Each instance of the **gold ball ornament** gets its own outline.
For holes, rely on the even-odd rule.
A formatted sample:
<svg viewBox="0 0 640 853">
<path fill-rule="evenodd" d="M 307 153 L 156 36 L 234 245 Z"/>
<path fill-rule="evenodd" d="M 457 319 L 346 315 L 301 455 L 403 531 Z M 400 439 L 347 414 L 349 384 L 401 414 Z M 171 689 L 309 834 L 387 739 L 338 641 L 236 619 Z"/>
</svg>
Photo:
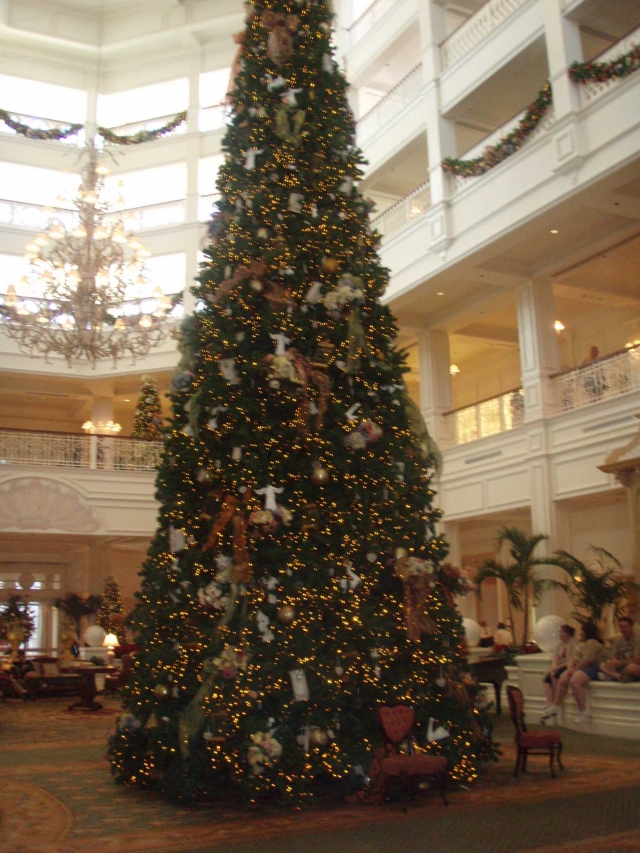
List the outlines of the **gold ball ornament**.
<svg viewBox="0 0 640 853">
<path fill-rule="evenodd" d="M 394 552 L 394 558 L 397 560 L 404 559 L 408 557 L 408 552 L 406 548 L 402 547 L 397 547 Z"/>
<path fill-rule="evenodd" d="M 326 730 L 319 728 L 313 728 L 310 734 L 310 741 L 311 745 L 321 747 L 326 745 L 329 740 L 329 736 Z"/>
<path fill-rule="evenodd" d="M 262 227 L 256 230 L 256 237 L 261 240 L 267 240 L 269 237 L 269 232 L 267 228 Z"/>
<path fill-rule="evenodd" d="M 322 261 L 322 266 L 325 272 L 330 273 L 336 273 L 340 268 L 340 261 L 337 259 L 329 257 L 324 257 Z"/>
<path fill-rule="evenodd" d="M 330 480 L 330 475 L 328 470 L 322 466 L 318 465 L 314 469 L 311 475 L 311 480 L 315 485 L 322 486 L 326 485 Z"/>
<path fill-rule="evenodd" d="M 157 684 L 154 688 L 154 695 L 156 699 L 161 700 L 166 700 L 169 696 L 169 688 L 164 684 Z"/>
<path fill-rule="evenodd" d="M 261 293 L 264 288 L 263 282 L 259 279 L 251 279 L 249 283 L 250 288 L 256 293 Z"/>
<path fill-rule="evenodd" d="M 296 616 L 295 608 L 290 605 L 282 605 L 277 612 L 277 617 L 279 621 L 286 625 L 291 624 L 294 620 Z"/>
</svg>

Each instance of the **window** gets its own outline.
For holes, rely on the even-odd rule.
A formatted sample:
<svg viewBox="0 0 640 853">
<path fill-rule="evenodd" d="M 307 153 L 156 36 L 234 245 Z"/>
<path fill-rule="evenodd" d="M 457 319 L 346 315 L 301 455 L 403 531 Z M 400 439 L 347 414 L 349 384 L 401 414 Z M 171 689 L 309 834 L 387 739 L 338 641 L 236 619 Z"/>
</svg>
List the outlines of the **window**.
<svg viewBox="0 0 640 853">
<path fill-rule="evenodd" d="M 80 176 L 69 173 L 62 173 L 55 170 L 0 161 L 0 194 L 3 200 L 40 205 L 52 205 L 58 195 L 69 198 L 74 196 L 80 180 Z"/>
<path fill-rule="evenodd" d="M 201 107 L 207 107 L 219 104 L 225 101 L 226 93 L 229 85 L 230 67 L 202 73 L 199 79 L 199 99 Z"/>
<path fill-rule="evenodd" d="M 217 193 L 216 184 L 218 171 L 225 159 L 223 154 L 219 154 L 213 156 L 200 159 L 198 170 L 198 192 L 200 196 L 209 196 Z"/>
<path fill-rule="evenodd" d="M 115 193 L 119 180 L 124 184 L 122 192 L 127 209 L 137 208 L 185 198 L 187 178 L 186 163 L 180 162 L 171 164 L 118 175 L 111 175 L 107 177 L 105 184 L 109 191 Z"/>
<path fill-rule="evenodd" d="M 188 78 L 179 79 L 114 93 L 98 95 L 97 110 L 98 124 L 107 127 L 115 127 L 147 120 L 152 118 L 169 116 L 187 109 L 189 98 Z"/>
<path fill-rule="evenodd" d="M 0 92 L 2 92 L 2 108 L 8 111 L 26 115 L 54 119 L 63 123 L 85 123 L 87 108 L 87 93 L 81 90 L 44 82 L 32 80 L 0 74 Z"/>
<path fill-rule="evenodd" d="M 159 285 L 164 294 L 182 293 L 185 287 L 186 273 L 186 256 L 183 252 L 174 254 L 158 255 L 148 258 L 145 265 L 145 276 L 149 282 L 150 293 Z"/>
<path fill-rule="evenodd" d="M 31 292 L 25 293 L 25 288 L 18 285 L 20 280 L 26 273 L 28 269 L 28 265 L 23 256 L 0 254 L 0 293 L 5 294 L 9 285 L 13 284 L 20 295 L 25 295 L 36 296 L 37 294 Z"/>
</svg>

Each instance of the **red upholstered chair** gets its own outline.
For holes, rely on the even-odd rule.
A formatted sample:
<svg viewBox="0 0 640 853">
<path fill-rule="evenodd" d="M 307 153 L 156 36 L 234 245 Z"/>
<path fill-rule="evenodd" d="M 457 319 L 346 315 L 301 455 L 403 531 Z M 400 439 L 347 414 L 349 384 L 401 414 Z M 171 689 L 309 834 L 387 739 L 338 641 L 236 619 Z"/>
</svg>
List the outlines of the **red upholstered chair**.
<svg viewBox="0 0 640 853">
<path fill-rule="evenodd" d="M 370 773 L 372 791 L 378 791 L 383 800 L 387 783 L 391 780 L 401 781 L 405 801 L 410 779 L 425 778 L 434 778 L 438 780 L 440 792 L 446 806 L 447 804 L 445 793 L 448 777 L 447 770 L 448 762 L 445 757 L 414 752 L 412 738 L 415 721 L 415 714 L 412 708 L 406 705 L 384 706 L 379 709 L 379 719 L 386 742 L 385 750 L 379 750 L 374 759 Z M 408 753 L 400 753 L 399 745 L 406 741 Z"/>
<path fill-rule="evenodd" d="M 549 763 L 551 776 L 555 778 L 554 757 L 560 769 L 564 770 L 561 760 L 563 746 L 560 732 L 556 730 L 547 730 L 540 732 L 528 732 L 524 720 L 524 700 L 522 692 L 517 687 L 507 686 L 507 693 L 511 718 L 516 731 L 515 738 L 517 750 L 517 757 L 514 776 L 518 776 L 521 769 L 525 773 L 528 754 L 549 755 Z"/>
</svg>

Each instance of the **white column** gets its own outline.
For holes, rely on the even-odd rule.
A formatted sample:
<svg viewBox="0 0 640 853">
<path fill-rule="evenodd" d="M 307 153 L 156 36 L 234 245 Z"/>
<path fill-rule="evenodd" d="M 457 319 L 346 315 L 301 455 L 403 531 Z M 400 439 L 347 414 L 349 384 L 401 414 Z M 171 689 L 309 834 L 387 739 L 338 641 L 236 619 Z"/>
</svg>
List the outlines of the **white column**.
<svg viewBox="0 0 640 853">
<path fill-rule="evenodd" d="M 536 279 L 520 286 L 517 291 L 518 330 L 525 411 L 525 421 L 533 421 L 548 417 L 554 413 L 553 391 L 550 376 L 558 370 L 558 360 L 556 334 L 554 327 L 554 305 L 552 285 L 549 280 Z"/>
<path fill-rule="evenodd" d="M 436 329 L 430 329 L 420 335 L 418 344 L 420 385 L 420 404 L 422 413 L 431 435 L 441 449 L 450 444 L 450 435 L 444 414 L 452 408 L 451 387 L 449 368 L 450 364 L 449 337 L 447 332 Z"/>
<path fill-rule="evenodd" d="M 194 53 L 189 66 L 189 101 L 187 121 L 187 179 L 186 202 L 186 220 L 187 226 L 184 230 L 184 247 L 186 255 L 186 279 L 183 297 L 183 304 L 186 313 L 192 313 L 195 303 L 194 298 L 190 291 L 198 272 L 198 253 L 200 249 L 203 233 L 203 225 L 199 222 L 198 209 L 199 205 L 198 174 L 201 145 L 198 125 L 200 108 L 199 85 L 202 62 L 201 49 L 194 44 Z"/>
<path fill-rule="evenodd" d="M 550 74 L 549 78 L 552 86 L 554 111 L 557 120 L 577 110 L 579 101 L 577 87 L 572 83 L 567 71 L 574 61 L 581 62 L 583 58 L 579 24 L 563 16 L 561 0 L 541 0 L 540 6 L 544 23 L 548 65 Z"/>
<path fill-rule="evenodd" d="M 429 250 L 435 252 L 445 251 L 451 241 L 447 202 L 451 191 L 451 183 L 448 175 L 443 171 L 441 163 L 445 157 L 455 156 L 456 150 L 455 128 L 454 123 L 440 115 L 440 99 L 439 78 L 441 69 L 439 44 L 446 38 L 445 8 L 434 2 L 424 2 L 419 5 L 419 18 L 423 79 L 425 87 L 424 100 L 428 156 L 428 163 L 431 205 L 433 212 L 429 217 Z"/>
</svg>

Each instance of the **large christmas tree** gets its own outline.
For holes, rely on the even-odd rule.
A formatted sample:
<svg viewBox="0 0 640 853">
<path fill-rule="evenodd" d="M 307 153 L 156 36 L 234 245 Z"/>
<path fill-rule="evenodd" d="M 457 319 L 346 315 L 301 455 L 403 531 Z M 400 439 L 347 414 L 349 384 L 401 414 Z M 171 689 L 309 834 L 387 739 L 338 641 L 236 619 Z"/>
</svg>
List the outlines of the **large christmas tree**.
<svg viewBox="0 0 640 853">
<path fill-rule="evenodd" d="M 404 356 L 395 347 L 396 328 L 390 311 L 379 302 L 388 280 L 375 252 L 379 237 L 368 224 L 369 205 L 357 190 L 361 159 L 346 98 L 346 82 L 332 57 L 328 0 L 259 0 L 249 4 L 232 99 L 232 118 L 224 142 L 226 160 L 219 174 L 220 205 L 210 225 L 211 241 L 196 293 L 201 308 L 183 326 L 182 361 L 174 379 L 172 427 L 159 477 L 160 526 L 143 571 L 142 593 L 133 618 L 138 641 L 143 647 L 111 747 L 112 769 L 119 781 L 153 787 L 178 797 L 228 795 L 235 790 L 254 800 L 263 795 L 304 798 L 320 783 L 363 784 L 379 734 L 376 712 L 381 703 L 410 702 L 418 712 L 420 748 L 448 756 L 453 779 L 471 781 L 492 749 L 464 683 L 464 638 L 452 596 L 465 585 L 453 568 L 440 565 L 447 548 L 434 529 L 441 512 L 432 508 L 431 459 L 404 391 Z"/>
</svg>

